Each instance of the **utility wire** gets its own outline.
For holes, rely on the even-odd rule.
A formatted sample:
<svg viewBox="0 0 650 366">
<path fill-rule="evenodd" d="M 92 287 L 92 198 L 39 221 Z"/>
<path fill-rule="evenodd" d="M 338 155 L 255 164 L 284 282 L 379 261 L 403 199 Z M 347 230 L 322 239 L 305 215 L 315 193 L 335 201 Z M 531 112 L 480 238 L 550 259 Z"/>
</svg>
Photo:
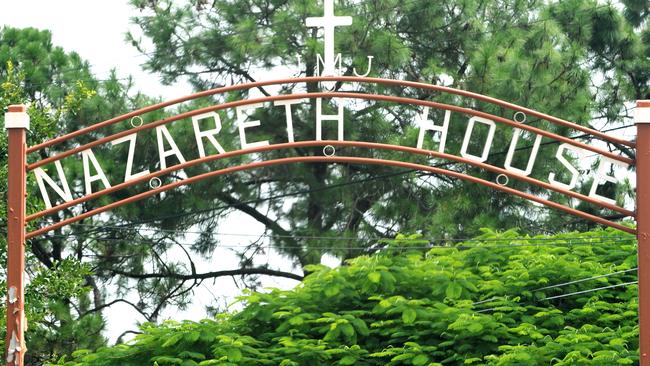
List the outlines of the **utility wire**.
<svg viewBox="0 0 650 366">
<path fill-rule="evenodd" d="M 639 270 L 637 267 L 629 269 L 610 273 L 581 279 L 562 283 L 531 290 L 533 292 L 537 292 L 554 288 L 560 288 L 575 284 L 631 272 Z M 609 289 L 637 284 L 639 280 L 595 288 L 542 298 L 538 301 L 546 301 Z M 390 249 L 397 250 L 402 249 L 406 250 L 423 249 L 446 248 L 450 249 L 459 248 L 459 246 L 434 247 L 430 246 L 389 246 L 380 250 Z M 503 295 L 484 300 L 473 302 L 472 305 L 480 305 L 503 299 Z M 490 245 L 472 246 L 466 248 L 481 248 L 512 247 L 517 245 Z M 499 239 L 489 238 L 484 239 L 476 239 L 476 241 L 486 241 L 487 239 L 500 240 L 516 240 L 513 238 Z M 480 313 L 496 310 L 497 308 L 475 310 L 475 312 Z M 248 247 L 248 245 L 243 246 L 220 246 L 220 248 Z M 321 247 L 311 249 L 338 249 L 335 247 Z M 551 238 L 523 238 L 520 240 L 543 239 L 553 239 Z M 357 248 L 345 248 L 348 249 L 354 249 L 365 250 L 373 248 L 362 247 Z M 562 243 L 546 243 L 540 245 L 557 245 Z M 613 237 L 603 236 L 600 238 L 613 239 Z M 271 246 L 261 246 L 261 248 L 271 248 Z M 467 241 L 467 239 L 456 238 L 459 240 Z M 612 243 L 616 240 L 609 240 L 608 243 Z M 188 244 L 175 243 L 183 246 Z M 522 244 L 518 246 L 529 246 L 526 244 Z M 628 241 L 631 239 L 621 240 Z"/>
<path fill-rule="evenodd" d="M 534 242 L 541 241 L 545 242 L 566 240 L 571 241 L 580 241 L 598 239 L 634 240 L 633 237 L 628 238 L 617 236 L 600 235 L 594 236 L 574 236 L 566 238 L 536 237 L 530 237 L 524 236 L 520 237 L 496 238 L 437 238 L 433 237 L 407 238 L 398 239 L 385 237 L 380 237 L 360 238 L 345 236 L 312 236 L 300 235 L 262 234 L 239 233 L 225 232 L 211 232 L 211 234 L 221 236 L 241 236 L 258 237 L 289 238 L 295 238 L 325 240 L 344 240 L 348 241 L 359 240 L 393 240 L 420 241 L 425 240 L 433 242 L 490 242 L 494 241 L 498 242 L 509 241 L 530 241 Z M 159 233 L 172 233 L 180 235 L 195 234 L 205 234 L 207 231 L 199 231 L 155 228 L 151 227 L 137 229 L 140 231 L 149 231 Z M 72 223 L 73 226 L 83 227 L 97 229 L 121 230 L 125 227 L 114 225 L 97 225 Z"/>
<path fill-rule="evenodd" d="M 313 189 L 307 189 L 298 191 L 275 195 L 263 198 L 247 200 L 241 202 L 237 205 L 226 204 L 205 209 L 164 216 L 133 222 L 118 226 L 121 228 L 125 228 L 149 223 L 161 220 L 165 220 L 210 212 L 232 208 L 241 205 L 245 205 L 264 202 L 284 198 L 325 191 L 341 187 L 368 182 L 381 179 L 407 174 L 413 172 L 413 170 L 392 173 L 356 180 L 335 184 Z"/>
<path fill-rule="evenodd" d="M 589 238 L 577 239 L 536 238 L 522 239 L 505 238 L 501 239 L 492 238 L 480 239 L 428 239 L 424 238 L 416 239 L 371 238 L 327 237 L 295 236 L 291 238 L 297 239 L 359 241 L 372 241 L 387 243 L 385 247 L 348 247 L 321 245 L 317 246 L 293 245 L 276 246 L 271 244 L 256 245 L 256 247 L 270 249 L 298 249 L 305 248 L 321 250 L 335 250 L 339 249 L 358 250 L 420 250 L 443 249 L 468 249 L 491 248 L 538 247 L 567 247 L 583 245 L 590 246 L 609 245 L 632 242 L 634 238 L 629 238 L 605 236 L 599 237 L 601 240 L 596 241 L 594 237 Z M 116 238 L 90 237 L 82 233 L 70 233 L 68 234 L 52 234 L 42 238 L 34 238 L 30 240 L 45 241 L 55 238 L 65 238 L 76 237 L 82 239 L 96 240 L 102 242 L 127 242 L 135 244 L 149 244 L 142 241 L 136 241 L 126 238 Z M 429 245 L 391 245 L 386 242 L 395 241 L 410 241 L 428 241 Z M 215 248 L 229 249 L 250 247 L 252 244 L 231 244 L 227 245 L 219 245 Z M 488 243 L 509 241 L 523 240 L 525 243 L 492 244 L 462 245 L 462 243 Z M 174 245 L 179 245 L 191 248 L 197 246 L 197 243 L 183 243 L 175 241 L 167 244 Z M 440 245 L 441 242 L 455 242 L 461 245 Z M 259 237 L 275 237 L 272 235 L 255 235 Z M 247 236 L 247 234 L 233 234 L 233 236 Z"/>
<path fill-rule="evenodd" d="M 573 296 L 602 290 L 631 285 L 638 284 L 638 280 L 634 281 L 618 284 L 602 287 L 587 290 L 575 292 L 570 293 L 566 294 L 543 298 L 539 300 L 543 301 L 561 298 Z"/>
<path fill-rule="evenodd" d="M 630 272 L 637 271 L 638 267 L 630 269 L 604 274 L 567 282 L 531 290 L 531 292 L 539 292 L 548 289 L 565 287 L 570 285 L 607 277 L 613 276 Z M 638 281 L 633 281 L 624 283 L 601 287 L 578 291 L 544 298 L 539 300 L 542 301 L 574 296 L 580 294 L 588 293 L 592 292 L 634 284 L 638 283 Z M 471 304 L 474 305 L 478 305 L 493 302 L 491 301 L 503 300 L 505 296 L 496 296 L 489 299 L 478 301 Z M 487 309 L 477 310 L 476 312 L 480 313 L 495 310 L 497 308 L 491 308 Z"/>
<path fill-rule="evenodd" d="M 587 278 L 558 284 L 544 287 L 533 290 L 534 291 L 539 291 L 549 289 L 571 285 L 588 281 L 595 279 L 603 278 L 612 276 L 625 273 L 636 271 L 638 270 L 638 267 L 637 267 L 625 270 L 597 276 Z"/>
</svg>

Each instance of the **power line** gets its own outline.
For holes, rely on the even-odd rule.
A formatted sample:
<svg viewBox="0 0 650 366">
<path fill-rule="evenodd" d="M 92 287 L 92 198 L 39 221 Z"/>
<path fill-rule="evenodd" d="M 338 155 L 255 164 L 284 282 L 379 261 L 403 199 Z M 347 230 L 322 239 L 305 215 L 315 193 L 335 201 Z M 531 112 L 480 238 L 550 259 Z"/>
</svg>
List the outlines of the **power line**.
<svg viewBox="0 0 650 366">
<path fill-rule="evenodd" d="M 428 239 L 424 238 L 416 239 L 372 238 L 320 237 L 313 240 L 375 241 L 387 244 L 381 247 L 349 247 L 318 245 L 320 246 L 300 245 L 281 245 L 265 244 L 261 245 L 249 244 L 239 244 L 219 245 L 215 248 L 228 249 L 247 248 L 251 246 L 266 249 L 296 249 L 335 250 L 345 249 L 350 250 L 421 250 L 444 249 L 468 249 L 491 248 L 538 247 L 567 247 L 584 245 L 588 246 L 611 245 L 634 241 L 633 238 L 603 236 L 599 238 L 607 240 L 594 241 L 594 237 L 577 239 L 537 238 L 519 239 L 523 241 L 528 241 L 533 243 L 486 244 L 472 245 L 462 245 L 462 243 L 500 242 L 518 240 L 511 238 L 498 239 L 494 238 L 478 239 Z M 55 238 L 65 238 L 78 237 L 104 242 L 121 242 L 125 241 L 135 244 L 152 244 L 141 241 L 133 241 L 132 239 L 118 238 L 89 237 L 83 233 L 72 233 L 68 234 L 53 234 L 43 238 L 34 238 L 30 240 L 45 241 Z M 430 245 L 394 245 L 387 242 L 394 241 L 410 241 L 417 242 L 428 241 Z M 174 241 L 165 244 L 174 245 L 179 245 L 190 248 L 199 245 L 195 243 L 183 243 Z M 439 245 L 440 242 L 452 242 L 461 243 L 461 245 Z M 310 239 L 315 238 L 310 236 L 295 236 L 294 239 Z M 230 234 L 234 236 L 248 236 L 248 234 Z M 256 235 L 260 237 L 274 237 L 271 235 Z"/>
<path fill-rule="evenodd" d="M 596 276 L 568 282 L 558 284 L 544 287 L 533 290 L 534 291 L 538 291 L 555 288 L 560 287 L 564 287 L 570 285 L 584 282 L 596 279 L 608 277 L 620 274 L 636 271 L 638 270 L 638 267 L 625 270 L 611 273 L 603 275 Z"/>
<path fill-rule="evenodd" d="M 119 78 L 115 77 L 117 78 L 99 79 L 78 79 L 73 81 L 73 83 L 79 81 L 90 83 L 90 82 L 105 83 L 113 81 L 122 81 L 133 80 L 133 78 L 129 77 L 123 77 Z M 55 82 L 45 82 L 36 84 L 31 83 L 22 83 L 22 85 L 29 86 L 38 86 L 36 85 L 45 86 L 54 86 L 61 87 L 62 85 Z"/>
<path fill-rule="evenodd" d="M 325 236 L 303 235 L 292 235 L 270 234 L 265 233 L 259 234 L 224 232 L 210 232 L 210 234 L 218 236 L 266 237 L 273 238 L 291 238 L 302 239 L 325 240 L 341 240 L 345 241 L 364 240 L 372 240 L 376 241 L 387 240 L 419 241 L 440 242 L 492 242 L 515 241 L 538 242 L 567 241 L 571 243 L 578 241 L 587 241 L 591 242 L 595 239 L 603 239 L 621 241 L 633 241 L 634 237 L 628 237 L 603 235 L 595 236 L 577 236 L 564 238 L 548 237 L 528 237 L 524 236 L 520 237 L 492 238 L 442 238 L 429 237 L 409 238 L 375 237 L 361 238 L 346 236 Z M 199 234 L 206 234 L 206 231 L 200 231 L 169 229 L 163 229 L 151 227 L 138 228 L 139 232 L 169 233 L 178 235 Z M 106 229 L 114 231 L 124 230 L 124 226 L 80 224 L 74 223 L 70 225 L 81 227 L 96 229 Z M 81 235 L 88 232 L 81 232 L 74 235 Z M 514 243 L 509 245 L 517 246 L 520 243 Z"/>
<path fill-rule="evenodd" d="M 379 250 L 395 250 L 438 249 L 442 248 L 449 249 L 454 249 L 465 248 L 469 249 L 484 248 L 497 248 L 521 246 L 539 246 L 578 245 L 583 244 L 594 245 L 593 239 L 607 239 L 605 243 L 611 244 L 619 242 L 626 242 L 633 241 L 633 238 L 614 237 L 602 235 L 600 236 L 590 236 L 570 238 L 529 238 L 525 237 L 507 238 L 455 238 L 441 239 L 439 240 L 458 241 L 474 241 L 478 242 L 511 240 L 536 241 L 564 240 L 569 239 L 568 243 L 541 243 L 535 244 L 513 243 L 506 245 L 455 246 L 390 246 L 382 248 L 374 248 Z M 548 289 L 565 287 L 570 285 L 631 272 L 639 270 L 636 266 L 635 268 L 590 277 L 562 283 L 531 290 L 533 292 L 537 292 Z M 543 298 L 539 301 L 544 301 L 567 297 L 630 285 L 637 284 L 638 280 L 629 282 L 584 290 Z M 471 305 L 479 305 L 503 299 L 505 297 L 501 296 L 475 302 Z M 219 246 L 219 248 L 234 248 L 249 247 L 250 245 L 232 245 L 228 246 Z M 308 247 L 311 249 L 341 249 L 338 247 Z M 497 308 L 476 310 L 475 312 L 480 313 L 496 310 Z M 571 242 L 575 239 L 584 240 L 588 240 L 591 242 L 579 243 Z M 349 249 L 367 250 L 373 248 L 361 247 L 356 248 L 344 248 Z M 100 240 L 120 240 L 115 238 L 92 238 Z M 405 238 L 399 240 L 426 240 L 423 238 L 417 238 L 411 239 Z M 257 246 L 263 248 L 275 248 L 270 245 Z M 188 243 L 174 243 L 181 245 L 195 245 Z M 69 235 L 60 235 L 60 237 L 65 237 L 74 236 L 74 234 Z M 352 239 L 347 237 L 339 237 L 335 239 Z M 250 235 L 248 234 L 230 234 L 233 235 Z M 282 248 L 290 248 L 286 246 Z"/>
<path fill-rule="evenodd" d="M 51 81 L 41 82 L 35 83 L 37 82 L 18 81 L 16 85 L 27 87 L 48 87 L 50 86 L 61 87 L 65 85 L 72 85 L 77 82 L 94 83 L 92 82 L 103 83 L 113 81 L 122 81 L 133 80 L 133 77 L 120 77 L 110 78 L 108 75 L 103 78 L 96 78 L 91 72 L 89 75 L 86 75 L 82 78 L 76 78 L 73 80 L 67 81 L 69 84 L 60 79 L 54 79 Z M 52 71 L 53 77 L 67 74 L 75 71 L 79 72 L 90 71 L 85 69 L 80 69 L 76 70 L 70 70 L 67 72 L 62 72 L 58 74 Z"/>
<path fill-rule="evenodd" d="M 247 200 L 232 205 L 228 204 L 195 211 L 181 213 L 133 222 L 118 226 L 121 228 L 125 228 L 150 223 L 156 221 L 182 217 L 215 211 L 228 209 L 242 205 L 246 205 L 256 203 L 260 203 L 273 200 L 301 195 L 304 194 L 315 193 L 350 185 L 363 183 L 390 177 L 403 175 L 413 172 L 412 170 L 407 170 L 394 173 L 385 174 L 377 176 L 330 185 L 318 188 L 301 190 L 298 191 L 275 195 L 263 198 Z"/>
<path fill-rule="evenodd" d="M 355 250 L 376 250 L 380 251 L 391 250 L 421 250 L 444 249 L 467 249 L 490 248 L 532 247 L 547 246 L 566 246 L 605 244 L 613 244 L 633 241 L 633 238 L 604 236 L 593 236 L 569 238 L 569 242 L 561 243 L 513 243 L 502 245 L 487 245 L 465 246 L 461 245 L 451 246 L 440 246 L 436 245 L 422 246 L 407 246 L 391 245 L 384 247 L 344 247 L 320 246 L 316 247 L 308 246 L 309 249 L 324 250 L 340 249 Z M 500 241 L 509 240 L 514 241 L 518 240 L 525 241 L 562 241 L 568 238 L 532 238 L 520 237 L 518 238 L 460 238 L 438 239 L 442 241 L 473 242 Z M 638 267 L 630 269 L 594 276 L 535 289 L 530 291 L 537 292 L 554 288 L 560 288 L 596 279 L 609 277 L 621 274 L 637 271 Z M 539 301 L 549 300 L 613 288 L 633 284 L 639 281 L 637 281 L 574 292 L 566 294 L 543 298 Z M 282 246 L 278 248 L 272 245 L 256 245 L 257 248 L 266 249 L 290 249 L 295 248 L 302 249 L 306 246 Z M 250 243 L 245 245 L 221 245 L 217 247 L 223 249 L 244 248 L 251 247 Z M 505 298 L 501 296 L 471 303 L 474 305 L 480 305 Z M 124 239 L 112 238 L 91 238 L 100 241 L 117 241 Z M 351 240 L 347 237 L 317 237 L 321 239 L 338 239 Z M 171 244 L 193 247 L 196 243 L 180 243 L 176 242 Z M 411 239 L 406 238 L 398 240 L 422 241 L 426 238 L 417 238 Z M 485 312 L 497 309 L 496 308 L 477 310 L 476 312 Z M 594 244 L 593 239 L 608 239 Z M 67 235 L 53 235 L 66 238 L 76 234 Z M 230 234 L 245 236 L 250 234 Z M 383 240 L 392 240 L 387 238 L 379 238 Z M 588 240 L 583 243 L 579 240 Z M 46 240 L 46 237 L 38 240 Z M 149 244 L 140 242 L 137 244 Z M 578 238 L 578 242 L 573 241 Z"/>
<path fill-rule="evenodd" d="M 531 290 L 531 292 L 537 292 L 549 289 L 566 287 L 570 285 L 613 276 L 630 272 L 638 271 L 638 267 L 629 269 L 590 277 L 562 283 L 548 286 Z M 573 292 L 565 294 L 540 299 L 540 301 L 549 300 L 566 297 L 612 288 L 633 284 L 639 281 L 634 281 L 621 284 L 617 284 L 608 286 Z M 471 305 L 477 305 L 484 304 L 499 300 L 504 300 L 505 296 L 494 296 L 492 298 L 475 302 Z M 478 310 L 479 313 L 495 310 L 498 308 L 490 308 L 486 309 Z"/>
<path fill-rule="evenodd" d="M 537 292 L 548 289 L 565 287 L 570 285 L 631 272 L 639 270 L 635 267 L 630 269 L 615 272 L 562 283 L 531 290 L 533 292 Z M 567 297 L 609 289 L 636 284 L 639 280 L 584 290 L 543 298 L 539 301 L 545 301 Z M 383 248 L 376 248 L 380 250 L 404 250 L 427 249 L 436 249 L 440 248 L 453 249 L 463 248 L 463 246 L 391 246 Z M 556 245 L 569 244 L 572 243 L 545 243 L 543 244 L 521 244 L 499 245 L 485 245 L 464 247 L 468 249 L 524 246 Z M 471 305 L 479 305 L 505 299 L 501 296 L 474 302 Z M 499 240 L 517 240 L 517 238 L 509 238 L 500 239 L 494 238 L 484 238 L 486 239 L 475 238 L 476 241 Z M 521 240 L 558 240 L 558 238 L 518 238 Z M 233 246 L 219 246 L 219 248 L 234 248 L 249 247 L 249 245 L 245 245 Z M 308 247 L 311 249 L 341 249 L 337 247 Z M 491 308 L 487 309 L 476 310 L 475 312 L 481 313 L 495 310 L 499 308 Z M 626 242 L 632 240 L 631 237 L 623 240 L 608 240 L 609 244 L 620 241 Z M 356 249 L 361 250 L 374 249 L 365 247 L 359 247 L 357 248 L 344 248 L 353 250 Z M 614 239 L 623 239 L 607 236 L 600 236 L 597 238 Z M 272 249 L 273 247 L 269 245 L 258 246 L 256 247 Z M 455 240 L 470 241 L 473 239 L 461 238 L 456 238 Z M 584 239 L 593 239 L 596 237 L 584 237 Z M 187 244 L 175 243 L 181 245 L 194 245 L 192 244 Z M 583 243 L 592 245 L 595 243 Z M 413 240 L 424 240 L 422 239 L 410 239 Z M 105 238 L 108 239 L 116 239 L 114 238 Z M 581 243 L 573 243 L 575 245 Z"/>
<path fill-rule="evenodd" d="M 638 280 L 634 281 L 618 284 L 602 287 L 581 291 L 574 292 L 566 294 L 549 297 L 545 297 L 539 301 L 543 301 L 555 299 L 567 297 L 598 291 L 602 290 L 631 285 L 638 284 Z"/>
</svg>

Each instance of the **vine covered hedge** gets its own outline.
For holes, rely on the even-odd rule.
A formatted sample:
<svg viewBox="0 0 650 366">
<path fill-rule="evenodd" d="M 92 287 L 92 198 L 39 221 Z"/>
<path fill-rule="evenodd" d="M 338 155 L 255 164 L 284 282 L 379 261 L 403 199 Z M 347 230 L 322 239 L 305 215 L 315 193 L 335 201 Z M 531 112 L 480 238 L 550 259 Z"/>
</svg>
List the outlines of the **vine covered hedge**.
<svg viewBox="0 0 650 366">
<path fill-rule="evenodd" d="M 104 365 L 221 365 L 225 366 L 272 365 L 286 366 L 349 365 L 638 365 L 637 286 L 625 283 L 636 281 L 636 244 L 633 236 L 612 230 L 522 238 L 514 230 L 499 234 L 485 229 L 483 235 L 472 240 L 424 250 L 426 242 L 413 237 L 399 237 L 379 254 L 355 258 L 336 270 L 315 265 L 302 284 L 291 291 L 274 290 L 249 293 L 239 299 L 246 304 L 242 311 L 196 322 L 166 322 L 160 325 L 142 325 L 142 333 L 129 343 L 92 351 L 82 350 L 58 361 L 59 365 L 77 366 Z"/>
</svg>

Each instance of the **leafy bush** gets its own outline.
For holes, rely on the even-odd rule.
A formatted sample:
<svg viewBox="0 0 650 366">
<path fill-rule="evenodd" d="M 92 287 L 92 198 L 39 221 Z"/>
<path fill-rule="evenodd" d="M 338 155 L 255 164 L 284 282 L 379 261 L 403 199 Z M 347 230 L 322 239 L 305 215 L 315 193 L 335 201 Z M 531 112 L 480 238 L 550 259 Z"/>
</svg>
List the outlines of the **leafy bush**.
<svg viewBox="0 0 650 366">
<path fill-rule="evenodd" d="M 77 351 L 69 360 L 61 359 L 59 365 L 93 365 L 278 365 L 282 366 L 325 365 L 592 365 L 638 364 L 637 289 L 636 285 L 622 285 L 636 279 L 636 246 L 633 236 L 612 230 L 521 239 L 515 231 L 496 233 L 486 230 L 474 240 L 423 250 L 422 246 L 429 243 L 413 237 L 399 237 L 378 254 L 356 258 L 336 270 L 316 265 L 301 285 L 290 291 L 271 290 L 266 293 L 249 293 L 240 299 L 246 306 L 243 311 L 197 322 L 166 322 L 160 325 L 145 324 L 140 335 L 129 343 L 92 351 Z M 588 292 L 552 299 L 545 298 L 581 291 Z M 621 284 L 598 292 L 591 289 Z M 620 273 L 582 281 L 577 280 L 614 273 Z M 540 290 L 543 286 L 572 283 Z"/>
</svg>

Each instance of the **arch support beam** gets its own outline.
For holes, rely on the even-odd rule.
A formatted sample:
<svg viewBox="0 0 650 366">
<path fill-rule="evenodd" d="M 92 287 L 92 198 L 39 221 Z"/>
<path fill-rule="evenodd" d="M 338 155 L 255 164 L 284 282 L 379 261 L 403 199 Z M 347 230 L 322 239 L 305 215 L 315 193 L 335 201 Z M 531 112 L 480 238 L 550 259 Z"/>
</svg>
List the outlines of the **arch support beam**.
<svg viewBox="0 0 650 366">
<path fill-rule="evenodd" d="M 343 156 L 305 156 L 301 157 L 290 157 L 249 163 L 211 171 L 163 185 L 111 203 L 57 222 L 26 234 L 27 239 L 35 237 L 84 219 L 113 209 L 120 206 L 138 201 L 178 187 L 191 184 L 206 179 L 241 171 L 256 169 L 271 166 L 299 163 L 320 163 L 324 162 L 333 163 L 366 164 L 390 166 L 428 172 L 452 177 L 479 184 L 501 191 L 566 212 L 570 214 L 630 233 L 636 233 L 635 229 L 608 220 L 540 197 L 492 182 L 456 171 L 407 162 L 381 159 Z"/>
<path fill-rule="evenodd" d="M 29 118 L 24 105 L 10 105 L 5 116 L 5 128 L 8 134 L 8 181 L 7 244 L 8 248 L 7 269 L 7 318 L 5 347 L 6 365 L 16 366 L 24 364 L 24 356 L 26 349 L 24 334 L 26 323 L 24 311 L 25 231 L 26 203 L 26 132 L 29 128 Z"/>
<path fill-rule="evenodd" d="M 59 211 L 125 188 L 148 181 L 153 178 L 168 174 L 200 164 L 232 157 L 277 150 L 318 146 L 351 147 L 402 152 L 417 155 L 428 156 L 478 167 L 486 171 L 512 178 L 571 197 L 622 213 L 627 216 L 634 217 L 636 213 L 623 208 L 594 198 L 519 174 L 491 165 L 473 160 L 445 153 L 417 148 L 372 142 L 325 140 L 317 140 L 313 141 L 306 141 L 267 145 L 258 147 L 236 150 L 208 156 L 192 160 L 141 176 L 87 195 L 82 196 L 42 211 L 26 216 L 27 223 L 37 218 L 53 214 Z"/>
<path fill-rule="evenodd" d="M 635 112 L 635 121 L 637 128 L 636 172 L 637 176 L 636 188 L 637 212 L 638 265 L 639 317 L 640 332 L 639 347 L 641 366 L 650 366 L 650 360 L 650 100 L 637 101 Z"/>
</svg>

